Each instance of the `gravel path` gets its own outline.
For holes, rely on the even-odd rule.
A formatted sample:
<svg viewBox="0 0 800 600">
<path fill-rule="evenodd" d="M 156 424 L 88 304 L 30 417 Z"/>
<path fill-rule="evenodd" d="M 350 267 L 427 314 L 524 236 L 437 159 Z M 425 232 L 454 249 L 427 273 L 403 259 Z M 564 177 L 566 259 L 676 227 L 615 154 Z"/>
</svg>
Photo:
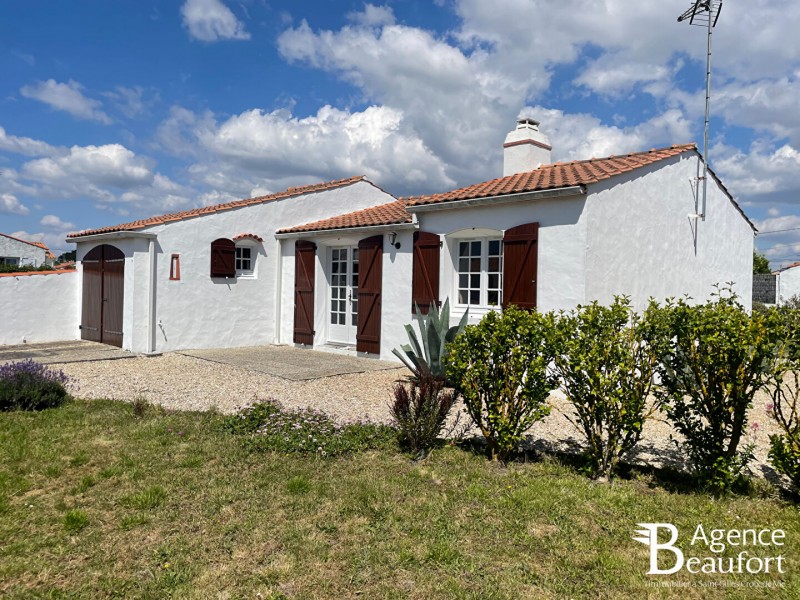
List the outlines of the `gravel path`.
<svg viewBox="0 0 800 600">
<path fill-rule="evenodd" d="M 186 410 L 206 410 L 214 408 L 224 413 L 231 413 L 260 399 L 275 398 L 285 406 L 297 408 L 311 407 L 343 420 L 368 419 L 385 422 L 390 419 L 388 405 L 394 383 L 409 373 L 405 368 L 350 374 L 305 381 L 292 381 L 239 367 L 216 363 L 176 353 L 170 353 L 155 357 L 138 357 L 130 359 L 62 364 L 56 365 L 76 380 L 75 396 L 86 398 L 107 398 L 128 401 L 140 397 L 169 409 Z M 579 433 L 564 415 L 570 413 L 569 405 L 559 393 L 553 393 L 549 400 L 552 407 L 551 415 L 531 428 L 531 439 L 536 440 L 536 445 L 556 450 L 571 450 L 581 444 Z M 634 460 L 662 466 L 666 465 L 681 466 L 682 458 L 670 441 L 670 434 L 675 435 L 662 416 L 646 423 L 643 438 L 636 450 Z M 765 409 L 770 399 L 765 392 L 756 396 L 750 419 L 751 427 L 743 443 L 753 442 L 756 446 L 756 459 L 752 465 L 754 473 L 764 476 L 775 477 L 767 462 L 770 434 L 779 432 Z M 468 419 L 463 415 L 460 423 L 467 423 Z"/>
</svg>

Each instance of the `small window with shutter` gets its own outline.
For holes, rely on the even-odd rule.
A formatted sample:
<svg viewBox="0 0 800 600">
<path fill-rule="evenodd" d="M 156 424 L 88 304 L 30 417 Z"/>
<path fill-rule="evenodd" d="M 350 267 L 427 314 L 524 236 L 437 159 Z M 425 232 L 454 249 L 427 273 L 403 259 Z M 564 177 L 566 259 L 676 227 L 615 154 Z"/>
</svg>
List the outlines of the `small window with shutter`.
<svg viewBox="0 0 800 600">
<path fill-rule="evenodd" d="M 236 245 L 231 239 L 221 238 L 211 242 L 211 255 L 210 276 L 213 278 L 227 278 L 236 276 Z"/>
</svg>

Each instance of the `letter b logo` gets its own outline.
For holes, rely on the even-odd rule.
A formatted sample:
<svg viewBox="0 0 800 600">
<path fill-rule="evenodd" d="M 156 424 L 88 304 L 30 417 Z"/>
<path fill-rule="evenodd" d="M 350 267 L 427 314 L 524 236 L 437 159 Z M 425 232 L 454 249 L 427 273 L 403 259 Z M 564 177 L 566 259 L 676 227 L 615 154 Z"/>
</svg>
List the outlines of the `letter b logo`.
<svg viewBox="0 0 800 600">
<path fill-rule="evenodd" d="M 674 525 L 667 523 L 638 523 L 637 526 L 645 528 L 643 529 L 634 531 L 641 536 L 631 538 L 650 547 L 650 569 L 647 574 L 669 575 L 678 571 L 682 568 L 684 561 L 684 556 L 681 550 L 675 547 L 674 545 L 678 538 L 678 530 Z M 663 550 L 672 552 L 676 560 L 674 565 L 668 569 L 660 569 L 658 565 L 658 556 L 659 550 Z M 670 539 L 664 543 L 659 543 L 658 538 L 658 531 L 660 528 L 667 529 L 670 533 Z"/>
</svg>

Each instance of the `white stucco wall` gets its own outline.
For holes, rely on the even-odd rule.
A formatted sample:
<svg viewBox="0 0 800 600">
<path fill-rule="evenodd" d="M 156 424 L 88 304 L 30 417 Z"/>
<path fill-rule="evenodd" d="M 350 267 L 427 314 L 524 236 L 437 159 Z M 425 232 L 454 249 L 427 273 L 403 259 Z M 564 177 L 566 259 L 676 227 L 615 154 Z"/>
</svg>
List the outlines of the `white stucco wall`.
<svg viewBox="0 0 800 600">
<path fill-rule="evenodd" d="M 473 227 L 491 230 L 499 236 L 506 230 L 525 223 L 539 222 L 538 304 L 544 310 L 570 308 L 583 301 L 584 285 L 583 263 L 585 255 L 585 226 L 583 216 L 584 197 L 567 198 L 500 204 L 488 207 L 462 207 L 458 209 L 421 213 L 417 215 L 421 230 L 440 235 L 444 243 L 440 265 L 440 299 L 450 298 L 453 305 L 456 290 L 455 267 L 452 251 L 460 235 L 469 236 Z M 397 249 L 388 243 L 388 233 L 365 230 L 346 232 L 309 234 L 303 238 L 317 243 L 315 279 L 315 348 L 321 348 L 328 343 L 329 295 L 329 248 L 339 246 L 357 245 L 360 239 L 383 233 L 384 237 L 381 333 L 381 360 L 395 360 L 392 349 L 408 342 L 404 326 L 414 320 L 411 301 L 413 230 L 397 228 L 396 233 L 401 247 Z M 281 286 L 283 293 L 280 342 L 293 343 L 294 239 L 283 239 L 283 274 Z M 455 325 L 463 314 L 464 307 L 453 306 L 451 321 Z M 487 310 L 470 310 L 470 323 L 477 323 Z"/>
<path fill-rule="evenodd" d="M 547 311 L 572 308 L 584 300 L 584 268 L 586 239 L 585 196 L 509 203 L 418 213 L 420 229 L 440 235 L 444 242 L 440 268 L 440 299 L 451 298 L 454 325 L 463 314 L 463 309 L 454 304 L 456 293 L 455 261 L 454 254 L 458 236 L 469 236 L 472 229 L 495 230 L 501 237 L 503 232 L 518 225 L 539 222 L 537 292 L 537 304 L 540 311 Z M 486 311 L 470 309 L 470 323 L 477 323 Z"/>
<path fill-rule="evenodd" d="M 591 186 L 587 203 L 586 301 L 610 302 L 615 294 L 629 294 L 636 308 L 643 309 L 651 296 L 659 300 L 687 294 L 697 301 L 705 301 L 714 290 L 714 284 L 731 282 L 742 303 L 749 308 L 752 302 L 752 272 L 753 230 L 733 205 L 713 178 L 709 178 L 706 220 L 690 219 L 688 215 L 695 212 L 695 203 L 691 181 L 696 174 L 697 158 L 696 154 L 685 154 Z M 694 227 L 698 229 L 696 249 L 694 239 Z"/>
<path fill-rule="evenodd" d="M 46 251 L 42 248 L 7 237 L 0 234 L 0 258 L 6 257 L 19 259 L 19 266 L 30 265 L 35 267 L 39 267 L 46 263 Z"/>
<path fill-rule="evenodd" d="M 140 231 L 157 234 L 156 310 L 155 350 L 159 352 L 179 349 L 246 346 L 273 343 L 275 339 L 275 306 L 279 243 L 274 237 L 277 230 L 392 201 L 392 197 L 368 182 L 362 181 L 347 186 L 239 208 L 151 227 Z M 149 278 L 150 268 L 147 239 L 107 240 L 126 254 L 123 347 L 136 352 L 147 352 Z M 210 278 L 210 243 L 219 238 L 231 238 L 242 233 L 256 234 L 265 241 L 256 245 L 255 278 Z M 281 268 L 291 276 L 282 298 L 293 308 L 293 254 Z M 181 280 L 173 282 L 169 279 L 171 254 L 180 255 Z M 104 241 L 79 242 L 78 260 L 90 249 Z M 291 334 L 284 341 L 291 343 Z M 288 324 L 291 330 L 293 315 Z"/>
<path fill-rule="evenodd" d="M 796 266 L 779 272 L 777 278 L 777 284 L 778 304 L 782 304 L 795 296 L 800 295 L 800 266 Z"/>
<path fill-rule="evenodd" d="M 7 276 L 0 277 L 0 308 L 4 317 L 0 322 L 0 345 L 73 340 L 79 338 L 78 321 L 79 292 L 79 276 L 75 271 L 61 273 L 42 273 Z"/>
</svg>

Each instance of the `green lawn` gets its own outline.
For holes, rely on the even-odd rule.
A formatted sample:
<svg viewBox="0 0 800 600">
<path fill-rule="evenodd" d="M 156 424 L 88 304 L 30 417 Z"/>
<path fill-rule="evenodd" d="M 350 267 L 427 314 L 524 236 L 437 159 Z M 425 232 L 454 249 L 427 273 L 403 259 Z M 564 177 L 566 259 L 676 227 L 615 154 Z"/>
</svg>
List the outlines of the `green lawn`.
<svg viewBox="0 0 800 600">
<path fill-rule="evenodd" d="M 0 413 L 0 596 L 11 598 L 135 597 L 226 598 L 599 598 L 800 597 L 797 557 L 800 546 L 800 520 L 797 507 L 775 499 L 737 497 L 716 501 L 703 495 L 672 493 L 649 479 L 597 484 L 551 460 L 502 468 L 457 447 L 439 450 L 417 465 L 393 450 L 371 451 L 344 458 L 319 459 L 246 452 L 237 437 L 220 430 L 220 417 L 212 414 L 150 412 L 136 419 L 129 404 L 77 401 L 42 413 Z M 672 522 L 683 531 L 693 531 L 699 522 L 710 528 L 783 528 L 786 532 L 784 590 L 647 588 L 647 581 L 751 582 L 764 577 L 698 576 L 647 577 L 648 549 L 631 539 L 637 522 Z"/>
</svg>

